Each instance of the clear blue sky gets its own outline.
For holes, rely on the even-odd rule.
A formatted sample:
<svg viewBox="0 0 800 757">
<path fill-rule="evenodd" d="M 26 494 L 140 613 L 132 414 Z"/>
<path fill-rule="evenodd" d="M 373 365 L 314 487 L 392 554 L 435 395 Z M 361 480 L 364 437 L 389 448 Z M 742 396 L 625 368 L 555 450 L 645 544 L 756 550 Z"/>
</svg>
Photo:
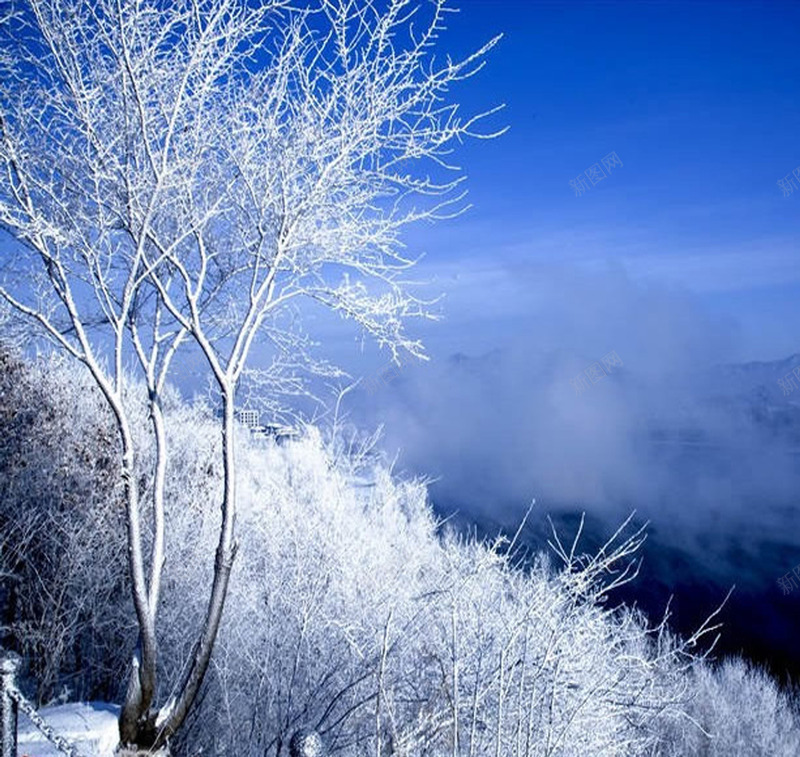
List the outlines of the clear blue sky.
<svg viewBox="0 0 800 757">
<path fill-rule="evenodd" d="M 428 251 L 423 273 L 449 272 L 451 302 L 469 306 L 469 299 L 458 283 L 479 263 L 487 276 L 519 266 L 573 265 L 584 271 L 620 269 L 633 281 L 689 291 L 708 312 L 739 322 L 738 359 L 772 359 L 800 351 L 800 190 L 785 198 L 776 182 L 800 165 L 800 2 L 526 2 L 522 0 L 463 0 L 441 41 L 443 50 L 463 53 L 500 31 L 506 35 L 482 72 L 456 93 L 468 112 L 504 102 L 508 108 L 492 123 L 509 125 L 509 133 L 494 142 L 469 143 L 458 156 L 467 170 L 473 211 L 458 220 L 411 234 L 413 248 Z M 569 182 L 613 150 L 624 164 L 577 198 Z M 535 307 L 533 290 L 529 301 L 515 303 L 516 314 Z M 459 326 L 459 311 L 444 307 L 453 327 Z M 489 295 L 502 300 L 508 293 L 501 288 Z"/>
</svg>

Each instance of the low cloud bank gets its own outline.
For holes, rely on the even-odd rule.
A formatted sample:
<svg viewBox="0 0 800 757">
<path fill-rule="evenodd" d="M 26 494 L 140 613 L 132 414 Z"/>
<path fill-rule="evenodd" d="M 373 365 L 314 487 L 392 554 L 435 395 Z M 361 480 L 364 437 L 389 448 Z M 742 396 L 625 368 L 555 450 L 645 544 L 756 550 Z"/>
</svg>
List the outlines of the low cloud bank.
<svg viewBox="0 0 800 757">
<path fill-rule="evenodd" d="M 473 300 L 471 282 L 464 282 L 451 293 L 451 323 L 441 326 L 440 345 L 466 343 L 473 322 L 476 337 L 484 346 L 493 328 L 497 347 L 446 355 L 444 349 L 428 364 L 404 368 L 397 377 L 362 399 L 358 414 L 362 423 L 385 422 L 387 448 L 401 450 L 400 461 L 409 470 L 438 478 L 432 493 L 440 507 L 508 525 L 518 522 L 534 497 L 542 511 L 585 510 L 596 515 L 619 517 L 634 509 L 658 526 L 699 533 L 747 526 L 754 538 L 780 533 L 800 544 L 800 534 L 785 533 L 785 519 L 800 495 L 800 390 L 786 397 L 777 380 L 800 364 L 800 355 L 782 362 L 737 365 L 737 326 L 709 314 L 687 293 L 634 283 L 620 271 L 584 272 L 511 266 L 488 278 L 486 321 L 465 305 Z"/>
</svg>

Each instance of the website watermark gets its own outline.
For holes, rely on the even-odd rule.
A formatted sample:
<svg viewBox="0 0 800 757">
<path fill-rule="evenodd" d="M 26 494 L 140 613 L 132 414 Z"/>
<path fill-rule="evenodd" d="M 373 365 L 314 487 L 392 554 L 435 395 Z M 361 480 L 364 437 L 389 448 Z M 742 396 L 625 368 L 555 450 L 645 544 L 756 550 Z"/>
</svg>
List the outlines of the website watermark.
<svg viewBox="0 0 800 757">
<path fill-rule="evenodd" d="M 791 594 L 793 590 L 800 587 L 800 565 L 798 565 L 793 570 L 776 580 L 784 596 Z"/>
<path fill-rule="evenodd" d="M 580 396 L 591 384 L 595 384 L 612 373 L 615 368 L 623 367 L 623 363 L 615 351 L 611 351 L 602 357 L 600 361 L 596 361 L 589 365 L 581 374 L 570 380 L 570 384 L 574 388 L 576 395 Z"/>
<path fill-rule="evenodd" d="M 784 197 L 790 196 L 795 190 L 800 189 L 800 165 L 783 178 L 778 180 L 777 184 L 782 191 Z"/>
<path fill-rule="evenodd" d="M 597 185 L 601 181 L 611 175 L 613 167 L 623 167 L 623 163 L 615 151 L 602 158 L 600 162 L 593 164 L 575 179 L 570 181 L 569 186 L 574 190 L 576 198 L 592 187 Z"/>
<path fill-rule="evenodd" d="M 400 376 L 400 366 L 390 361 L 375 372 L 364 378 L 363 385 L 368 394 L 373 394 L 383 385 L 389 385 Z"/>
<path fill-rule="evenodd" d="M 800 386 L 800 366 L 798 366 L 784 376 L 784 377 L 777 380 L 778 384 L 783 391 L 783 396 L 787 396 Z"/>
</svg>

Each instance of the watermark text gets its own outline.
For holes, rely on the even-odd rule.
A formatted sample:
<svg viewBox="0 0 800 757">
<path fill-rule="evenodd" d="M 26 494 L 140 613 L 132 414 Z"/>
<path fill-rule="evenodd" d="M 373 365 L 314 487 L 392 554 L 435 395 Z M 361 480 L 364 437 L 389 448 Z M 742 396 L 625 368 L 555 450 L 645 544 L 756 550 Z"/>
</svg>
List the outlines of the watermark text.
<svg viewBox="0 0 800 757">
<path fill-rule="evenodd" d="M 613 369 L 623 366 L 623 363 L 615 351 L 611 351 L 604 356 L 600 361 L 596 361 L 591 364 L 580 374 L 569 381 L 575 391 L 576 395 L 580 395 L 592 384 L 597 383 L 605 377 L 613 372 Z"/>
<path fill-rule="evenodd" d="M 794 191 L 800 189 L 800 165 L 783 178 L 778 180 L 777 184 L 782 191 L 784 197 L 787 197 L 794 193 Z"/>
<path fill-rule="evenodd" d="M 606 156 L 599 162 L 593 164 L 575 179 L 569 182 L 570 187 L 574 190 L 576 198 L 593 186 L 595 186 L 606 177 L 611 175 L 613 167 L 623 167 L 623 163 L 615 151 Z"/>
</svg>

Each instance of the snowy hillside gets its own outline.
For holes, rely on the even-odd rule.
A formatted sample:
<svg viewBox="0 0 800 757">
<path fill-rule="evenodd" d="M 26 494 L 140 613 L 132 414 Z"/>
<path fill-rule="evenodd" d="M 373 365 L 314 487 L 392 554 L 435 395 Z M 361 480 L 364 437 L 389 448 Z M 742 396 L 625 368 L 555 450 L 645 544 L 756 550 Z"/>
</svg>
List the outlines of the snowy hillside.
<svg viewBox="0 0 800 757">
<path fill-rule="evenodd" d="M 642 534 L 626 528 L 603 547 L 585 555 L 574 529 L 559 532 L 562 542 L 522 566 L 508 537 L 480 541 L 438 524 L 421 481 L 399 479 L 372 455 L 353 456 L 354 447 L 308 426 L 302 438 L 283 447 L 252 442 L 244 428 L 237 442 L 240 458 L 238 530 L 239 548 L 211 671 L 194 716 L 173 745 L 176 755 L 211 754 L 222 757 L 282 754 L 297 727 L 313 725 L 341 757 L 383 754 L 429 757 L 457 754 L 571 757 L 797 756 L 800 746 L 800 716 L 791 695 L 741 661 L 714 666 L 702 655 L 713 635 L 685 640 L 635 610 L 606 601 L 610 587 L 630 577 L 643 547 Z M 11 550 L 1 552 L 0 576 L 14 576 L 17 603 L 6 611 L 12 643 L 29 661 L 29 681 L 43 703 L 67 680 L 77 697 L 94 700 L 103 692 L 118 691 L 134 640 L 127 589 L 124 531 L 108 470 L 107 420 L 96 395 L 75 382 L 75 374 L 55 363 L 9 367 L 0 379 L 2 438 L 17 440 L 0 447 L 0 468 L 7 495 L 0 503 Z M 169 542 L 160 615 L 160 701 L 166 701 L 191 651 L 191 630 L 203 615 L 214 552 L 220 470 L 213 465 L 220 440 L 211 412 L 171 398 L 165 409 L 171 420 L 168 501 Z M 44 709 L 60 734 L 95 741 L 100 757 L 114 740 L 115 711 L 81 706 Z M 46 745 L 41 740 L 23 742 L 30 757 L 43 757 Z M 53 609 L 48 585 L 62 587 L 62 602 Z M 21 558 L 29 552 L 41 555 L 35 566 Z M 151 468 L 144 453 L 141 474 L 145 482 Z M 145 431 L 136 429 L 141 448 L 147 450 Z"/>
</svg>

